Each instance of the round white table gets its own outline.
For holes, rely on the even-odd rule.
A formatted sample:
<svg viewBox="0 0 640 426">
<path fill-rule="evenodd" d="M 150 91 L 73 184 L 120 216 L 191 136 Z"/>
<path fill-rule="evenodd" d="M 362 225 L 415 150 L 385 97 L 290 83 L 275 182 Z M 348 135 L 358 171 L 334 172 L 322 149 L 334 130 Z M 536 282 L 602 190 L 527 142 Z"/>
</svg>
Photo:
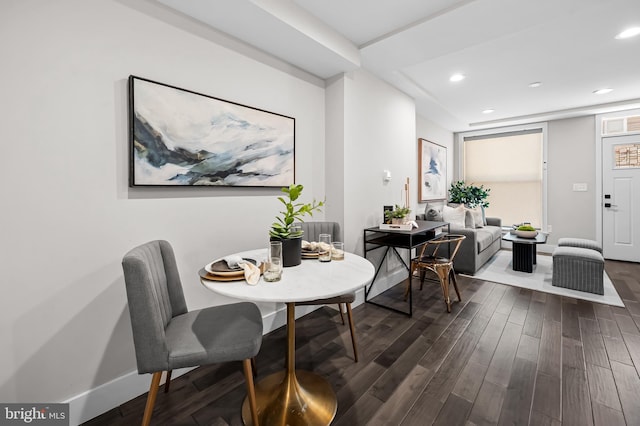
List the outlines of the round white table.
<svg viewBox="0 0 640 426">
<path fill-rule="evenodd" d="M 262 425 L 329 425 L 334 418 L 337 408 L 337 401 L 335 393 L 326 379 L 314 373 L 295 369 L 295 302 L 299 302 L 332 297 L 352 292 L 367 285 L 373 278 L 375 270 L 371 262 L 355 254 L 345 253 L 345 260 L 324 263 L 314 259 L 304 259 L 299 266 L 284 268 L 281 281 L 275 282 L 266 282 L 261 278 L 257 285 L 248 285 L 244 280 L 227 282 L 212 281 L 202 278 L 203 285 L 216 293 L 243 300 L 266 302 L 285 302 L 287 307 L 287 367 L 285 371 L 272 374 L 259 381 L 255 386 L 259 420 Z M 255 250 L 233 254 L 247 258 L 252 258 L 262 261 L 266 258 L 266 250 Z M 244 424 L 252 424 L 248 400 L 244 400 L 242 412 Z"/>
</svg>

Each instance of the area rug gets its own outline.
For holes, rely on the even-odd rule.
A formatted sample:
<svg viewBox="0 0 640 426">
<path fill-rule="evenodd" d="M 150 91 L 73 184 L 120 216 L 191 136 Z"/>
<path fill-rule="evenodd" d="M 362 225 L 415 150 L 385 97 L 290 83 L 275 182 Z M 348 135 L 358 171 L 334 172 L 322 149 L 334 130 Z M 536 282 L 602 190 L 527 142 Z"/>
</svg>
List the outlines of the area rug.
<svg viewBox="0 0 640 426">
<path fill-rule="evenodd" d="M 537 255 L 537 262 L 532 273 L 513 271 L 511 264 L 512 252 L 507 250 L 501 250 L 476 273 L 473 278 L 505 284 L 558 295 L 621 307 L 625 306 L 605 271 L 604 276 L 604 295 L 600 295 L 552 286 L 552 257 L 545 255 Z"/>
</svg>

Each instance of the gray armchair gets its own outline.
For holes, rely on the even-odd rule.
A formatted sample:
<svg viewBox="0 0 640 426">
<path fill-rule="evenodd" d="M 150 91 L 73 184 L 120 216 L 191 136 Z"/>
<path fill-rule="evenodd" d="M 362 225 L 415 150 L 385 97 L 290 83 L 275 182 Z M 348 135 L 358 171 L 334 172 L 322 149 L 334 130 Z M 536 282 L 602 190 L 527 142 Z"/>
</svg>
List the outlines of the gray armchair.
<svg viewBox="0 0 640 426">
<path fill-rule="evenodd" d="M 168 242 L 158 240 L 149 242 L 133 249 L 125 255 L 122 262 L 134 340 L 138 372 L 153 374 L 142 423 L 149 425 L 163 370 L 167 372 L 165 392 L 169 389 L 171 371 L 176 368 L 183 368 L 230 361 L 242 360 L 253 424 L 257 426 L 258 422 L 251 360 L 258 352 L 261 346 L 263 327 L 261 314 L 256 305 L 247 302 L 218 306 L 188 312 L 172 246 Z"/>
<path fill-rule="evenodd" d="M 355 362 L 358 362 L 358 355 L 355 334 L 355 329 L 353 320 L 351 304 L 355 299 L 355 293 L 351 292 L 346 294 L 329 298 L 295 303 L 299 306 L 337 304 L 340 312 L 342 323 L 345 324 L 343 312 L 343 305 L 346 305 L 347 316 L 348 318 L 354 355 Z M 324 233 L 332 235 L 332 241 L 342 241 L 340 226 L 337 222 L 301 222 L 299 224 L 304 232 L 303 239 L 309 241 L 319 241 L 319 235 Z"/>
</svg>

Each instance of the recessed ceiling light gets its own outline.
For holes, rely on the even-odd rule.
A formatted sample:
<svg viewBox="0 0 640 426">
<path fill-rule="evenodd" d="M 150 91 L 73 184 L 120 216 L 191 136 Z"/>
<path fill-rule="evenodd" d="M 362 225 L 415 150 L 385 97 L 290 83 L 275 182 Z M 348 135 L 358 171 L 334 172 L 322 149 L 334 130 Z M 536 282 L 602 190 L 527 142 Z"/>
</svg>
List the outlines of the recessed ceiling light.
<svg viewBox="0 0 640 426">
<path fill-rule="evenodd" d="M 463 74 L 457 73 L 455 74 L 454 74 L 448 79 L 452 82 L 458 82 L 466 78 L 465 77 Z"/>
<path fill-rule="evenodd" d="M 640 27 L 633 27 L 625 30 L 614 37 L 617 39 L 624 39 L 636 36 L 636 35 L 640 34 Z"/>
<path fill-rule="evenodd" d="M 528 87 L 532 88 L 536 88 L 541 86 L 543 84 L 540 82 L 533 82 L 528 85 Z"/>
<path fill-rule="evenodd" d="M 489 114 L 494 112 L 496 110 L 492 109 L 486 109 L 481 112 L 484 114 Z"/>
<path fill-rule="evenodd" d="M 599 95 L 610 93 L 613 89 L 609 88 L 604 88 L 602 89 L 596 90 L 592 93 Z"/>
</svg>

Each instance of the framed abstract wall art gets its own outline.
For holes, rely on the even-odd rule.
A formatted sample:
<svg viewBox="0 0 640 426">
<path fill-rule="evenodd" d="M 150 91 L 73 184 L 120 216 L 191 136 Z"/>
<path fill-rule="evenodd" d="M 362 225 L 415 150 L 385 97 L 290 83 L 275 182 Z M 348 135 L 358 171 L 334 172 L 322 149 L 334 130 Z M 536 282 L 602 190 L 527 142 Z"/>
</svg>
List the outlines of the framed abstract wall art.
<svg viewBox="0 0 640 426">
<path fill-rule="evenodd" d="M 432 200 L 446 199 L 447 193 L 447 148 L 424 139 L 418 139 L 419 173 L 419 201 L 424 202 Z"/>
<path fill-rule="evenodd" d="M 295 143 L 295 119 L 293 118 L 130 75 L 129 80 L 129 100 L 130 186 L 222 186 L 245 187 L 283 187 L 294 183 L 295 169 L 294 155 Z"/>
</svg>

